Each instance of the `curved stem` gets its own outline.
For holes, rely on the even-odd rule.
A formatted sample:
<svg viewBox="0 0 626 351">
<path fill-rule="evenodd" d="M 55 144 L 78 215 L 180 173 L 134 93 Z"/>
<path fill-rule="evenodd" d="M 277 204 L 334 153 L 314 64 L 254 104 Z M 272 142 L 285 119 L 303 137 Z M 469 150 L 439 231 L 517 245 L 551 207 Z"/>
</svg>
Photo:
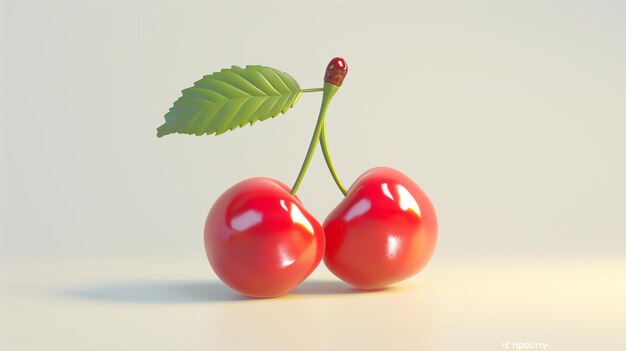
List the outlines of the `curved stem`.
<svg viewBox="0 0 626 351">
<path fill-rule="evenodd" d="M 304 160 L 295 182 L 290 193 L 291 195 L 295 195 L 303 179 L 316 147 L 321 135 L 325 120 L 325 117 L 328 106 L 333 97 L 338 90 L 340 86 L 325 82 L 324 84 L 322 101 L 314 133 L 312 137 Z"/>
<path fill-rule="evenodd" d="M 320 142 L 325 161 L 330 172 L 336 184 L 339 189 L 345 197 L 347 194 L 347 190 L 343 185 L 337 174 L 332 161 L 328 147 L 327 143 L 326 130 L 326 124 L 324 120 L 320 136 Z"/>
</svg>

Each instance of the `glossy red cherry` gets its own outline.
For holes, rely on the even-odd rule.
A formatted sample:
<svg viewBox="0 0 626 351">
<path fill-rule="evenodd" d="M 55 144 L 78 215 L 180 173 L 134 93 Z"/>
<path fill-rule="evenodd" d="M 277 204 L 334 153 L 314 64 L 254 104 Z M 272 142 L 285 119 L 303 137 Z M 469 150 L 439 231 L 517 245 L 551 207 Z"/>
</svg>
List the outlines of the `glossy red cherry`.
<svg viewBox="0 0 626 351">
<path fill-rule="evenodd" d="M 289 193 L 290 189 L 284 184 L 271 178 L 253 178 L 242 181 L 230 188 L 218 199 L 209 212 L 205 225 L 204 238 L 206 253 L 213 270 L 227 285 L 245 295 L 256 297 L 274 297 L 286 294 L 302 282 L 317 266 L 323 257 L 325 241 L 321 224 L 305 209 L 300 200 Z"/>
<path fill-rule="evenodd" d="M 353 286 L 364 289 L 377 289 L 413 276 L 425 266 L 433 254 L 437 239 L 437 222 L 434 208 L 426 195 L 410 178 L 398 171 L 390 168 L 374 168 L 361 175 L 350 188 L 347 195 L 325 220 L 324 225 L 326 240 L 325 264 L 335 275 Z"/>
</svg>

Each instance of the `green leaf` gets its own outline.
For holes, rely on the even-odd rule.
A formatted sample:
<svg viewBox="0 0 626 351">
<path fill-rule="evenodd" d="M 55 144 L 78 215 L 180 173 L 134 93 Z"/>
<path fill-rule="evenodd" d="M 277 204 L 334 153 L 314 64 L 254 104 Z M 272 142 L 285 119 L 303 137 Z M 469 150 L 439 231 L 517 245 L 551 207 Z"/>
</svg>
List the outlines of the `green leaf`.
<svg viewBox="0 0 626 351">
<path fill-rule="evenodd" d="M 286 73 L 270 67 L 255 65 L 249 65 L 244 68 L 236 66 L 205 76 L 191 87 L 182 91 L 182 95 L 173 105 L 165 116 L 165 123 L 157 128 L 157 136 L 161 137 L 168 134 L 176 133 L 202 135 L 214 133 L 218 135 L 230 130 L 270 118 L 286 112 L 296 103 L 301 94 L 300 86 L 291 76 Z"/>
</svg>

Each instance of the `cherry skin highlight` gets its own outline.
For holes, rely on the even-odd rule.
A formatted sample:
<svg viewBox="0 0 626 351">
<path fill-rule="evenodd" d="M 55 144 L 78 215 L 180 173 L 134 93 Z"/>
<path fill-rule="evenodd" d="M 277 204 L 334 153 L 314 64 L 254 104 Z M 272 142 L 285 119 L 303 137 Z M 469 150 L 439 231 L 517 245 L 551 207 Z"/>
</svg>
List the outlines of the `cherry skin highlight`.
<svg viewBox="0 0 626 351">
<path fill-rule="evenodd" d="M 425 193 L 409 178 L 397 170 L 382 167 L 370 170 L 361 175 L 350 188 L 347 195 L 325 220 L 323 225 L 326 238 L 325 264 L 337 277 L 358 288 L 365 289 L 378 289 L 411 277 L 420 271 L 430 259 L 436 246 L 438 226 L 434 208 Z"/>
<path fill-rule="evenodd" d="M 206 254 L 213 269 L 220 279 L 229 286 L 244 295 L 255 297 L 277 297 L 288 293 L 312 273 L 323 257 L 325 242 L 322 226 L 304 207 L 298 198 L 291 195 L 289 187 L 279 181 L 268 178 L 251 178 L 238 183 L 226 191 L 215 203 L 208 214 L 205 225 L 204 238 Z"/>
</svg>

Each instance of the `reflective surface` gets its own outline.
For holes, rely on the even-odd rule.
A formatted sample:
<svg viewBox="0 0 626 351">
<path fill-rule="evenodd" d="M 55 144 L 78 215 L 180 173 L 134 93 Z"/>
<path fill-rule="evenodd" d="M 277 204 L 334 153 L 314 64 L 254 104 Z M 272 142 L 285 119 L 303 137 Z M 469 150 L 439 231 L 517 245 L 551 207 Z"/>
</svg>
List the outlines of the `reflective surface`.
<svg viewBox="0 0 626 351">
<path fill-rule="evenodd" d="M 382 167 L 370 170 L 359 177 L 350 189 L 345 199 L 333 210 L 324 223 L 326 238 L 326 251 L 324 259 L 326 266 L 341 279 L 359 288 L 370 289 L 380 288 L 405 279 L 415 274 L 424 267 L 432 255 L 437 241 L 437 222 L 433 207 L 426 195 L 412 180 L 397 170 Z"/>
<path fill-rule="evenodd" d="M 208 269 L 204 255 L 189 255 L 177 258 L 158 256 L 125 258 L 106 256 L 73 259 L 65 257 L 10 261 L 0 258 L 0 351 L 109 351 L 114 350 L 187 351 L 240 350 L 265 351 L 385 351 L 519 351 L 513 347 L 503 348 L 502 343 L 548 343 L 547 351 L 603 351 L 626 350 L 624 334 L 624 317 L 626 313 L 626 257 L 577 257 L 559 256 L 526 258 L 503 257 L 461 258 L 452 261 L 438 254 L 422 273 L 387 289 L 371 292 L 353 289 L 335 277 L 322 265 L 307 279 L 289 294 L 277 299 L 249 299 L 228 288 Z"/>
<path fill-rule="evenodd" d="M 207 256 L 216 274 L 229 286 L 245 295 L 257 297 L 270 297 L 284 295 L 293 289 L 313 271 L 322 259 L 324 248 L 324 237 L 321 225 L 303 206 L 299 199 L 290 195 L 288 186 L 269 178 L 252 178 L 241 182 L 228 189 L 214 204 L 206 220 L 204 237 Z"/>
</svg>

